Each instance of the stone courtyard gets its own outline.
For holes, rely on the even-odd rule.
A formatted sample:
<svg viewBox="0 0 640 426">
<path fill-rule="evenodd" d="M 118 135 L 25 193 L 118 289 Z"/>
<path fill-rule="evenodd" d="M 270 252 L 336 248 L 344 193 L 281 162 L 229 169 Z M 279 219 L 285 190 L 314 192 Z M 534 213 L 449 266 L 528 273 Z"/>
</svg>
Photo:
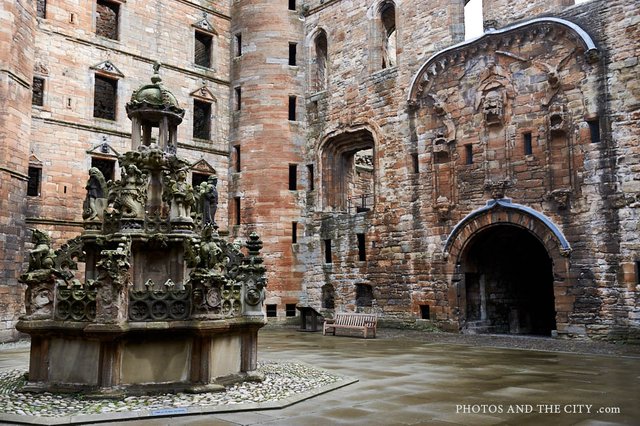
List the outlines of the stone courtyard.
<svg viewBox="0 0 640 426">
<path fill-rule="evenodd" d="M 104 415 L 105 424 L 150 425 L 435 425 L 470 424 L 476 425 L 509 424 L 600 425 L 637 424 L 640 413 L 636 398 L 640 390 L 640 348 L 633 346 L 588 342 L 566 341 L 534 337 L 462 336 L 381 329 L 377 339 L 364 339 L 341 336 L 323 336 L 319 333 L 300 333 L 291 329 L 269 327 L 261 332 L 258 355 L 261 360 L 299 362 L 359 381 L 352 384 L 284 408 L 261 410 L 252 405 L 248 411 L 242 405 L 213 409 L 207 414 L 167 417 L 120 419 L 109 422 L 109 414 Z M 0 349 L 0 370 L 26 369 L 28 350 L 24 346 Z"/>
</svg>

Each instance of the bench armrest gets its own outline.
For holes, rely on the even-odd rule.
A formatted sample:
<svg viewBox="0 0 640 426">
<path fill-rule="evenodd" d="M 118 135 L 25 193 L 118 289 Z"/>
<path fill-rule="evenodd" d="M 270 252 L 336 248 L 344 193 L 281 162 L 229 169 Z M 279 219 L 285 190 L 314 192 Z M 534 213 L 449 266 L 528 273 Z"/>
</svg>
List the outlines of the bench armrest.
<svg viewBox="0 0 640 426">
<path fill-rule="evenodd" d="M 326 324 L 333 324 L 335 321 L 335 319 L 325 319 L 324 322 Z"/>
</svg>

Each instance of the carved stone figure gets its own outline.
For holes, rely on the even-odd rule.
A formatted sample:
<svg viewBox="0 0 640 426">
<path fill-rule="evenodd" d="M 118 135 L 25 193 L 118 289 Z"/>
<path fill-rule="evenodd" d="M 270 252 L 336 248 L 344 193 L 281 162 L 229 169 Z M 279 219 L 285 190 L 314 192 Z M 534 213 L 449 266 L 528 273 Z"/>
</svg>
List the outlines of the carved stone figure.
<svg viewBox="0 0 640 426">
<path fill-rule="evenodd" d="M 55 253 L 51 246 L 51 241 L 48 235 L 38 230 L 34 229 L 32 232 L 32 241 L 35 245 L 34 249 L 29 251 L 29 263 L 28 272 L 43 269 L 51 269 L 54 267 Z"/>
<path fill-rule="evenodd" d="M 504 109 L 504 105 L 503 101 L 502 96 L 498 90 L 492 90 L 484 95 L 482 106 L 482 110 L 484 119 L 487 126 L 496 125 L 502 124 Z"/>
<path fill-rule="evenodd" d="M 192 221 L 190 216 L 192 207 L 195 200 L 193 189 L 190 184 L 186 180 L 186 171 L 182 170 L 177 171 L 176 180 L 170 180 L 169 187 L 169 196 L 171 204 L 171 208 L 170 217 L 172 221 L 176 220 L 183 221 Z"/>
<path fill-rule="evenodd" d="M 144 201 L 145 199 L 143 186 L 146 180 L 144 175 L 137 166 L 131 164 L 126 167 L 122 183 L 119 200 L 120 211 L 123 218 L 140 218 L 144 216 Z"/>
<path fill-rule="evenodd" d="M 210 224 L 216 225 L 215 219 L 218 203 L 218 192 L 216 187 L 217 183 L 217 176 L 214 175 L 209 177 L 207 181 L 200 184 L 200 188 L 202 208 L 202 217 L 203 225 Z"/>
<path fill-rule="evenodd" d="M 92 167 L 89 171 L 89 179 L 85 187 L 87 191 L 86 198 L 84 204 L 83 219 L 86 221 L 92 221 L 101 218 L 104 207 L 104 200 L 107 190 L 107 185 L 103 174 L 98 168 Z"/>
</svg>

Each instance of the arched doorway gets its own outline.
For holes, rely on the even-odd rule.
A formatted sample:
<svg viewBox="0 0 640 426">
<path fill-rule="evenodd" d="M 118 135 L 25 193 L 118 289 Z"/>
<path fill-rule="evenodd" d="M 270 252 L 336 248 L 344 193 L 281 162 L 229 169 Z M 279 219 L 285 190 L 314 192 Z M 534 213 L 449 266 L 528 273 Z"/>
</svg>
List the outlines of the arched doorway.
<svg viewBox="0 0 640 426">
<path fill-rule="evenodd" d="M 556 329 L 554 295 L 554 282 L 552 261 L 544 245 L 527 229 L 507 223 L 488 227 L 474 235 L 465 246 L 460 258 L 461 285 L 459 290 L 460 308 L 463 330 L 470 332 L 486 332 L 495 333 L 549 335 Z"/>
</svg>

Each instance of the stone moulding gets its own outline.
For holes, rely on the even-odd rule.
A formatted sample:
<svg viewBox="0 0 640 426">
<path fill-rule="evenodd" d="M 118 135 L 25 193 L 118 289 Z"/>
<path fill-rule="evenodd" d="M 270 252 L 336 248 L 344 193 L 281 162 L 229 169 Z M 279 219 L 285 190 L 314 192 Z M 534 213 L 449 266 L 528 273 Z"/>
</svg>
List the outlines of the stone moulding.
<svg viewBox="0 0 640 426">
<path fill-rule="evenodd" d="M 529 207 L 511 202 L 511 199 L 497 199 L 489 200 L 485 206 L 470 213 L 457 224 L 450 233 L 445 242 L 443 250 L 446 259 L 449 255 L 456 240 L 464 228 L 473 220 L 491 212 L 491 211 L 500 209 L 519 213 L 532 218 L 540 222 L 553 236 L 559 246 L 560 252 L 563 256 L 569 256 L 572 250 L 568 241 L 559 228 L 545 215 Z M 506 225 L 512 222 L 505 222 Z"/>
<path fill-rule="evenodd" d="M 599 58 L 599 52 L 593 40 L 586 31 L 573 22 L 558 18 L 547 17 L 534 19 L 496 30 L 489 30 L 481 36 L 453 45 L 434 54 L 422 65 L 412 80 L 408 94 L 407 101 L 410 106 L 417 106 L 419 98 L 430 78 L 445 71 L 448 65 L 453 63 L 466 56 L 464 52 L 471 49 L 484 50 L 492 43 L 499 42 L 504 36 L 531 31 L 538 31 L 545 28 L 563 28 L 571 32 L 581 42 L 585 55 L 590 63 L 596 62 Z"/>
</svg>

